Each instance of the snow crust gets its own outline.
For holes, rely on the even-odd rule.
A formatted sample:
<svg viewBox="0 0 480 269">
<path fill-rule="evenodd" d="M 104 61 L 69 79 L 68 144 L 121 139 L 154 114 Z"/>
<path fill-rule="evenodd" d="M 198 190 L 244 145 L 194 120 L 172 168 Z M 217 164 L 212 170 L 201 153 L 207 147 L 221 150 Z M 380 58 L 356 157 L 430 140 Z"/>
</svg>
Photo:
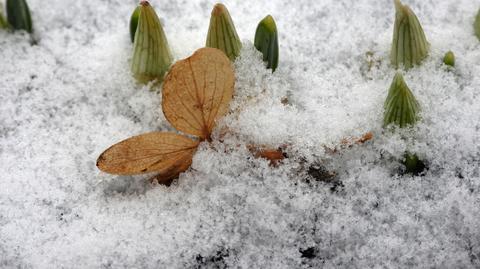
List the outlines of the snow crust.
<svg viewBox="0 0 480 269">
<path fill-rule="evenodd" d="M 154 130 L 173 130 L 161 112 L 161 97 L 149 87 L 136 84 L 128 70 L 132 52 L 127 24 L 137 1 L 29 0 L 34 24 L 36 46 L 26 34 L 0 31 L 0 268 L 480 268 L 480 44 L 473 32 L 472 24 L 480 3 L 472 0 L 406 1 L 417 14 L 431 45 L 430 55 L 421 65 L 404 74 L 406 82 L 422 106 L 422 121 L 414 128 L 402 131 L 382 129 L 383 103 L 395 72 L 388 62 L 393 29 L 394 9 L 392 1 L 376 0 L 225 1 L 244 44 L 241 55 L 235 63 L 237 80 L 231 113 L 220 122 L 212 144 L 202 144 L 195 156 L 192 167 L 170 187 L 147 183 L 148 176 L 118 177 L 100 173 L 95 166 L 96 157 L 109 146 L 131 136 Z M 162 20 L 176 59 L 187 57 L 205 43 L 210 12 L 215 2 L 208 0 L 180 1 L 152 0 L 152 4 Z M 257 23 L 269 13 L 275 18 L 279 30 L 280 64 L 274 75 L 265 68 L 252 43 Z M 287 144 L 287 158 L 279 167 L 269 167 L 267 160 L 255 159 L 246 147 L 249 143 L 276 147 Z M 402 175 L 400 160 L 405 150 L 414 151 L 428 163 L 429 169 L 422 176 Z M 358 137 L 370 130 L 374 135 L 373 141 L 331 154 L 326 148 L 336 146 L 344 137 Z M 310 166 L 337 173 L 333 183 L 315 180 Z M 443 54 L 452 49 L 458 60 L 454 70 L 442 65 Z"/>
</svg>

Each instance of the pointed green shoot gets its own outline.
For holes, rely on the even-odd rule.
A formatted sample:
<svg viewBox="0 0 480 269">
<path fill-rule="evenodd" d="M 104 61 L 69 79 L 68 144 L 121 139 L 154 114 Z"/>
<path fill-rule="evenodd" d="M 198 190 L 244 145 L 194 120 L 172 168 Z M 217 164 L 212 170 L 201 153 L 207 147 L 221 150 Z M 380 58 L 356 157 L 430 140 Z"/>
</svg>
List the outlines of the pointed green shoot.
<svg viewBox="0 0 480 269">
<path fill-rule="evenodd" d="M 137 6 L 131 16 L 130 23 L 130 32 L 131 42 L 134 43 L 135 35 L 137 29 L 138 23 L 139 18 L 141 9 L 140 6 Z"/>
<path fill-rule="evenodd" d="M 139 16 L 138 25 L 134 40 L 134 51 L 131 68 L 134 75 L 141 83 L 146 83 L 153 80 L 163 81 L 164 75 L 168 70 L 173 61 L 166 37 L 159 19 L 153 8 L 150 5 L 148 1 L 141 1 L 140 6 L 141 11 Z"/>
<path fill-rule="evenodd" d="M 425 163 L 421 160 L 420 160 L 416 154 L 411 153 L 407 152 L 406 154 L 405 152 L 403 164 L 405 165 L 405 172 L 411 174 L 418 175 L 424 171 L 426 167 Z"/>
<path fill-rule="evenodd" d="M 480 38 L 480 8 L 476 16 L 476 18 L 474 24 L 475 35 L 476 35 L 479 40 Z"/>
<path fill-rule="evenodd" d="M 454 67 L 455 65 L 455 56 L 453 52 L 452 51 L 448 51 L 445 55 L 443 60 L 444 64 L 449 66 Z"/>
<path fill-rule="evenodd" d="M 255 35 L 254 44 L 257 50 L 259 50 L 263 55 L 263 60 L 267 62 L 267 68 L 271 68 L 274 72 L 278 65 L 279 52 L 278 37 L 277 29 L 276 24 L 272 16 L 268 15 L 258 24 Z"/>
<path fill-rule="evenodd" d="M 402 65 L 407 69 L 411 68 L 415 65 L 420 63 L 427 56 L 429 48 L 429 44 L 426 38 L 422 27 L 417 17 L 414 13 L 408 6 L 404 5 L 398 0 L 394 0 L 395 3 L 396 13 L 393 38 L 391 52 L 391 63 L 397 68 Z"/>
<path fill-rule="evenodd" d="M 7 18 L 10 25 L 13 29 L 18 30 L 24 30 L 30 33 L 34 32 L 33 31 L 32 22 L 29 8 L 26 0 L 6 0 L 7 14 Z"/>
<path fill-rule="evenodd" d="M 418 114 L 420 110 L 420 106 L 418 102 L 406 84 L 403 77 L 401 73 L 397 73 L 394 78 L 392 83 L 390 87 L 388 95 L 384 105 L 385 110 L 384 117 L 384 126 L 394 124 L 402 128 L 411 125 L 415 124 L 419 118 Z"/>
<path fill-rule="evenodd" d="M 210 47 L 219 49 L 223 51 L 231 61 L 234 61 L 236 57 L 240 55 L 240 52 L 242 45 L 235 28 L 234 24 L 228 11 L 226 7 L 222 4 L 218 3 L 214 7 L 211 13 L 210 23 L 206 43 L 206 47 Z"/>
</svg>

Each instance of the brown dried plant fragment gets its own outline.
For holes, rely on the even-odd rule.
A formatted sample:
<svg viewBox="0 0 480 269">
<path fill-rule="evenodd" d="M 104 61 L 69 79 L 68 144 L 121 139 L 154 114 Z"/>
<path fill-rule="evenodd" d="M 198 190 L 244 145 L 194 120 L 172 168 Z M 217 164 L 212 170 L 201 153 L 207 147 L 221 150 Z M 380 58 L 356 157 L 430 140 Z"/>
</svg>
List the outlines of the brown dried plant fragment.
<svg viewBox="0 0 480 269">
<path fill-rule="evenodd" d="M 163 180 L 167 181 L 178 176 L 178 174 L 187 170 L 191 164 L 193 155 L 197 148 L 199 142 L 179 134 L 164 132 L 153 132 L 132 137 L 114 145 L 102 153 L 97 160 L 97 165 L 99 169 L 110 174 L 127 175 L 155 172 L 159 173 L 159 182 Z"/>
<path fill-rule="evenodd" d="M 130 175 L 155 172 L 157 174 L 154 179 L 163 184 L 168 184 L 180 174 L 188 169 L 192 162 L 193 155 L 201 141 L 210 139 L 216 120 L 227 112 L 233 94 L 234 80 L 234 70 L 229 60 L 220 49 L 204 48 L 198 50 L 190 57 L 175 64 L 169 73 L 164 83 L 162 106 L 166 118 L 176 129 L 192 135 L 199 136 L 199 141 L 191 139 L 185 136 L 176 133 L 154 132 L 132 137 L 114 145 L 101 154 L 97 161 L 98 168 L 106 173 L 121 175 Z"/>
<path fill-rule="evenodd" d="M 230 61 L 221 50 L 213 48 L 203 48 L 198 50 L 190 57 L 183 60 L 179 61 L 173 65 L 164 82 L 162 94 L 163 98 L 162 103 L 162 108 L 165 116 L 170 123 L 178 130 L 193 135 L 198 136 L 203 140 L 210 140 L 210 136 L 215 124 L 216 120 L 221 117 L 228 111 L 230 102 L 232 98 L 235 80 L 233 67 Z"/>
<path fill-rule="evenodd" d="M 326 152 L 333 154 L 337 153 L 340 149 L 345 149 L 353 147 L 355 145 L 360 145 L 365 143 L 373 139 L 373 134 L 372 132 L 368 132 L 361 136 L 362 137 L 357 137 L 343 138 L 340 143 L 339 148 L 337 146 L 333 148 L 325 147 Z"/>
<path fill-rule="evenodd" d="M 266 159 L 270 161 L 270 166 L 274 166 L 274 167 L 278 166 L 279 162 L 286 158 L 286 154 L 283 152 L 282 148 L 274 149 L 263 146 L 248 145 L 247 147 L 249 151 L 253 154 L 255 158 L 261 158 Z"/>
</svg>

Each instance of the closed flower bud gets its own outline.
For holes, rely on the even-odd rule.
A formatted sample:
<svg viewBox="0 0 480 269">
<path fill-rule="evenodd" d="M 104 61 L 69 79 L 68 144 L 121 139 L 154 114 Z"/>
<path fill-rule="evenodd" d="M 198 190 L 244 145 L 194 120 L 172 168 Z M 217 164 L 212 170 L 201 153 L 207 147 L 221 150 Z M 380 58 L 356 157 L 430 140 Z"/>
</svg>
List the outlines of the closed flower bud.
<svg viewBox="0 0 480 269">
<path fill-rule="evenodd" d="M 135 34 L 137 29 L 139 17 L 140 15 L 140 11 L 141 9 L 139 5 L 134 11 L 131 16 L 130 23 L 130 32 L 131 42 L 133 43 L 135 38 Z"/>
<path fill-rule="evenodd" d="M 24 30 L 30 33 L 34 32 L 33 31 L 32 22 L 30 12 L 28 5 L 25 0 L 7 0 L 6 3 L 7 11 L 7 15 L 8 21 L 11 27 L 16 30 Z"/>
<path fill-rule="evenodd" d="M 454 67 L 455 65 L 455 56 L 453 52 L 451 51 L 450 51 L 446 53 L 443 60 L 444 64 L 449 66 Z"/>
<path fill-rule="evenodd" d="M 208 33 L 206 43 L 206 47 L 210 47 L 220 49 L 227 55 L 230 60 L 234 61 L 236 57 L 240 55 L 240 52 L 242 45 L 237 33 L 233 22 L 229 13 L 227 9 L 224 5 L 219 3 L 215 5 L 212 11 Z"/>
<path fill-rule="evenodd" d="M 257 49 L 263 54 L 263 60 L 267 62 L 267 68 L 271 68 L 274 72 L 278 65 L 279 51 L 278 36 L 276 24 L 272 16 L 269 15 L 261 21 L 257 27 L 255 35 L 254 44 Z"/>
<path fill-rule="evenodd" d="M 384 126 L 394 124 L 402 128 L 411 125 L 415 124 L 418 119 L 418 114 L 420 110 L 420 106 L 416 99 L 406 84 L 401 73 L 397 73 L 394 78 L 392 83 L 390 87 L 388 95 L 384 105 L 385 110 L 384 115 Z"/>
<path fill-rule="evenodd" d="M 140 15 L 138 21 L 138 25 L 134 40 L 134 53 L 132 61 L 132 71 L 134 75 L 140 82 L 145 83 L 149 81 L 157 79 L 161 82 L 165 74 L 168 70 L 173 61 L 166 37 L 159 19 L 154 10 L 150 5 L 148 1 L 141 1 L 140 10 Z"/>
<path fill-rule="evenodd" d="M 410 68 L 419 63 L 427 56 L 429 48 L 429 44 L 426 39 L 424 32 L 417 17 L 414 13 L 408 6 L 404 5 L 398 0 L 394 0 L 395 4 L 396 12 L 393 39 L 391 53 L 391 63 L 397 68 L 403 65 L 406 69 Z"/>
</svg>

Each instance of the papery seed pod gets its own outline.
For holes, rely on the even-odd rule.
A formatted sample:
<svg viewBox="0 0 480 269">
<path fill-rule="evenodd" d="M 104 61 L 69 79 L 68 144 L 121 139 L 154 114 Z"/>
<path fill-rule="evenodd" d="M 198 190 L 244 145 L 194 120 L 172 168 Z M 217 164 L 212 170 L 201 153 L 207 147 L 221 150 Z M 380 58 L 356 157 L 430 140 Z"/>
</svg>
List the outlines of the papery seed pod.
<svg viewBox="0 0 480 269">
<path fill-rule="evenodd" d="M 445 55 L 443 60 L 444 64 L 448 65 L 449 66 L 454 67 L 455 65 L 455 56 L 453 52 L 452 51 L 448 51 Z"/>
<path fill-rule="evenodd" d="M 131 42 L 134 43 L 136 30 L 137 30 L 138 22 L 140 14 L 141 9 L 140 6 L 137 6 L 131 16 L 130 23 L 130 32 Z"/>
<path fill-rule="evenodd" d="M 159 19 L 153 8 L 150 5 L 148 1 L 141 1 L 140 9 L 141 9 L 134 41 L 134 53 L 132 61 L 132 71 L 134 75 L 140 82 L 145 83 L 149 81 L 157 79 L 161 82 L 165 74 L 168 70 L 173 61 L 166 37 Z"/>
<path fill-rule="evenodd" d="M 240 52 L 242 45 L 235 28 L 234 24 L 228 11 L 226 7 L 222 4 L 218 3 L 214 7 L 211 13 L 210 23 L 206 43 L 206 47 L 210 47 L 219 49 L 223 51 L 227 56 L 230 60 L 234 61 L 236 57 L 240 55 Z"/>
<path fill-rule="evenodd" d="M 476 18 L 474 23 L 474 27 L 475 33 L 478 39 L 480 39 L 480 8 L 476 16 Z"/>
<path fill-rule="evenodd" d="M 276 24 L 272 16 L 268 15 L 258 24 L 255 35 L 254 44 L 257 50 L 259 50 L 263 55 L 263 60 L 267 62 L 267 68 L 271 68 L 274 72 L 278 65 L 279 52 L 278 37 L 277 29 Z"/>
<path fill-rule="evenodd" d="M 384 117 L 384 126 L 390 125 L 392 123 L 402 128 L 411 125 L 415 124 L 419 117 L 418 114 L 420 110 L 420 106 L 418 102 L 406 84 L 403 77 L 401 73 L 397 73 L 394 78 L 392 83 L 390 87 L 388 95 L 384 105 L 385 110 Z"/>
<path fill-rule="evenodd" d="M 7 0 L 6 2 L 7 14 L 7 18 L 10 25 L 13 29 L 18 30 L 24 30 L 30 33 L 34 32 L 33 31 L 32 22 L 29 8 L 26 0 Z"/>
<path fill-rule="evenodd" d="M 391 63 L 397 68 L 402 65 L 407 69 L 412 67 L 416 64 L 418 64 L 427 56 L 429 48 L 429 44 L 426 38 L 423 30 L 417 17 L 414 13 L 408 6 L 404 5 L 398 0 L 394 0 L 395 3 L 396 13 L 392 46 L 391 53 Z"/>
</svg>

